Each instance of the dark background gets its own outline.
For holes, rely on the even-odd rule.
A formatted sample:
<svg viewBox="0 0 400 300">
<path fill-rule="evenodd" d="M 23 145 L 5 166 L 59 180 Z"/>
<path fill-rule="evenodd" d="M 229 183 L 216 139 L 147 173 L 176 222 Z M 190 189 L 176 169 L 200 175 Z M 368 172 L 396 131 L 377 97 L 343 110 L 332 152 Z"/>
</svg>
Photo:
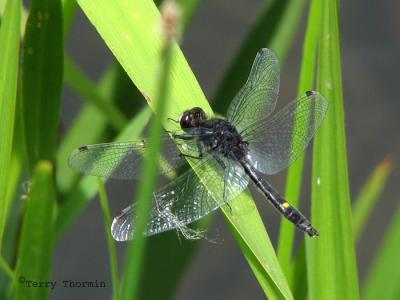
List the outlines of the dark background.
<svg viewBox="0 0 400 300">
<path fill-rule="evenodd" d="M 399 120 L 400 104 L 399 99 L 400 1 L 365 1 L 357 0 L 341 2 L 342 66 L 351 194 L 353 198 L 372 170 L 385 156 L 390 155 L 397 159 L 399 155 Z M 213 96 L 218 83 L 262 5 L 262 1 L 256 0 L 247 1 L 231 0 L 215 1 L 203 0 L 182 42 L 182 48 L 199 82 L 209 99 Z M 211 234 L 217 237 L 218 243 L 202 242 L 177 291 L 175 299 L 263 299 L 264 295 L 235 241 L 230 233 L 220 212 L 215 212 L 216 218 Z M 52 299 L 109 299 L 112 292 L 107 249 L 102 215 L 98 201 L 92 201 L 59 243 L 56 252 L 53 275 L 54 280 L 106 281 L 107 289 L 74 289 L 56 288 L 52 293 Z M 67 51 L 94 80 L 98 79 L 107 66 L 113 59 L 111 53 L 83 14 L 79 12 L 67 44 Z M 398 205 L 399 195 L 398 177 L 400 168 L 396 167 L 382 196 L 379 206 L 374 212 L 365 233 L 357 246 L 359 272 L 362 278 L 375 253 L 394 210 Z M 293 98 L 296 94 L 305 22 L 305 17 L 282 71 L 280 106 Z M 112 182 L 107 186 L 113 216 L 132 200 L 132 183 Z M 83 101 L 67 88 L 61 114 L 65 128 L 70 125 Z M 260 200 L 257 205 L 275 246 L 280 217 L 271 207 Z M 284 191 L 285 172 L 267 179 L 280 191 Z M 305 183 L 303 207 L 305 215 L 309 215 L 307 180 Z M 117 244 L 121 270 L 126 244 Z M 164 255 L 161 248 L 159 255 Z"/>
</svg>

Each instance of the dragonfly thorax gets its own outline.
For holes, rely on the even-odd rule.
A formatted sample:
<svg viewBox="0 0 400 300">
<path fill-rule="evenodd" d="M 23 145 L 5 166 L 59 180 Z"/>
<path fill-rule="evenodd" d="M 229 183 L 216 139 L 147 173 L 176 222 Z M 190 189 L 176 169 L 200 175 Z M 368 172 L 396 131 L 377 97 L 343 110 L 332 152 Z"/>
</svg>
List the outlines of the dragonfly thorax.
<svg viewBox="0 0 400 300">
<path fill-rule="evenodd" d="M 209 129 L 212 134 L 207 134 L 201 135 L 201 139 L 208 149 L 216 152 L 228 158 L 241 159 L 247 154 L 247 143 L 243 141 L 242 137 L 238 132 L 234 125 L 227 121 L 223 119 L 216 118 L 205 121 L 203 125 L 206 130 Z"/>
</svg>

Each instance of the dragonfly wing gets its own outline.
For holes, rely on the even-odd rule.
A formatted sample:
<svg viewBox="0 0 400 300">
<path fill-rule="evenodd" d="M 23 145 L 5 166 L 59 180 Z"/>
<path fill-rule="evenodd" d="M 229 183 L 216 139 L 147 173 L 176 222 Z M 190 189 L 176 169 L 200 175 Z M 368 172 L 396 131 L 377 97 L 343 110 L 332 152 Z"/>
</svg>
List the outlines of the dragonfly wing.
<svg viewBox="0 0 400 300">
<path fill-rule="evenodd" d="M 246 83 L 245 84 L 234 98 L 227 112 L 227 119 L 239 130 L 246 128 L 254 122 L 262 119 L 268 116 L 274 111 L 279 91 L 279 76 L 280 78 L 279 63 L 277 57 L 271 50 L 264 48 L 258 52 Z"/>
<path fill-rule="evenodd" d="M 292 102 L 271 118 L 262 120 L 251 125 L 241 132 L 243 139 L 249 143 L 249 152 L 254 165 L 257 170 L 266 174 L 274 174 L 280 172 L 294 162 L 305 149 L 325 118 L 328 107 L 328 101 L 320 94 L 316 92 L 307 92 L 305 95 Z"/>
<path fill-rule="evenodd" d="M 244 173 L 243 169 L 238 163 L 219 156 L 220 163 L 211 156 L 207 155 L 202 161 L 163 187 L 154 194 L 150 216 L 148 224 L 144 234 L 149 236 L 162 232 L 175 229 L 180 229 L 210 213 L 234 198 L 244 190 L 248 184 L 248 179 Z M 132 239 L 135 226 L 134 222 L 136 203 L 123 210 L 121 214 L 114 218 L 111 230 L 113 238 L 118 241 L 124 241 Z"/>
<path fill-rule="evenodd" d="M 151 142 L 144 140 L 139 141 L 107 143 L 84 146 L 73 151 L 70 156 L 68 162 L 70 167 L 77 171 L 85 174 L 107 178 L 128 179 L 137 178 L 140 176 L 143 157 L 148 153 L 151 146 Z M 172 177 L 175 172 L 176 168 L 186 163 L 186 159 L 181 159 L 180 152 L 175 142 L 167 134 L 162 137 L 163 141 L 163 150 L 160 159 L 160 172 Z M 196 155 L 197 147 L 193 141 L 185 141 L 184 146 L 182 151 L 191 155 Z"/>
</svg>

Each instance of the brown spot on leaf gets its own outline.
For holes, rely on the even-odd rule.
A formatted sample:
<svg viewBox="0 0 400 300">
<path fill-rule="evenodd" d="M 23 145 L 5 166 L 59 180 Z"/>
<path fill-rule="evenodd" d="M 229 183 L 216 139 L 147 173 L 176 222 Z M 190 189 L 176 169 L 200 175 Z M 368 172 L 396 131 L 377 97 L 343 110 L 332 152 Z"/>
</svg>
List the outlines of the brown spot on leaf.
<svg viewBox="0 0 400 300">
<path fill-rule="evenodd" d="M 151 99 L 149 95 L 148 95 L 144 92 L 142 92 L 142 94 L 148 103 L 151 103 Z"/>
</svg>

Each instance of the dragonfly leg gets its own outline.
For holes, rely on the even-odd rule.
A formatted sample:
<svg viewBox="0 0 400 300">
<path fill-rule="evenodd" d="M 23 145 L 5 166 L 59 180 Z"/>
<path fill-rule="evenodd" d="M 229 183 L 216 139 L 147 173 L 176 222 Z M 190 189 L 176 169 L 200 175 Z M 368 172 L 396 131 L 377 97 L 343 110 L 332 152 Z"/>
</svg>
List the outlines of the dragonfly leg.
<svg viewBox="0 0 400 300">
<path fill-rule="evenodd" d="M 195 136 L 194 135 L 186 134 L 180 134 L 172 133 L 172 137 L 177 139 L 186 140 L 191 140 L 195 138 Z"/>
<path fill-rule="evenodd" d="M 203 155 L 202 157 L 202 153 L 199 153 L 199 156 L 195 156 L 187 154 L 181 153 L 179 153 L 179 156 L 182 157 L 197 159 L 200 159 L 198 160 L 202 159 Z"/>
<path fill-rule="evenodd" d="M 168 120 L 175 123 L 179 123 L 179 120 L 175 120 L 171 118 L 167 118 L 167 120 Z"/>
<path fill-rule="evenodd" d="M 229 203 L 228 201 L 226 204 L 230 211 L 231 216 L 233 214 L 233 210 L 230 204 Z"/>
</svg>

